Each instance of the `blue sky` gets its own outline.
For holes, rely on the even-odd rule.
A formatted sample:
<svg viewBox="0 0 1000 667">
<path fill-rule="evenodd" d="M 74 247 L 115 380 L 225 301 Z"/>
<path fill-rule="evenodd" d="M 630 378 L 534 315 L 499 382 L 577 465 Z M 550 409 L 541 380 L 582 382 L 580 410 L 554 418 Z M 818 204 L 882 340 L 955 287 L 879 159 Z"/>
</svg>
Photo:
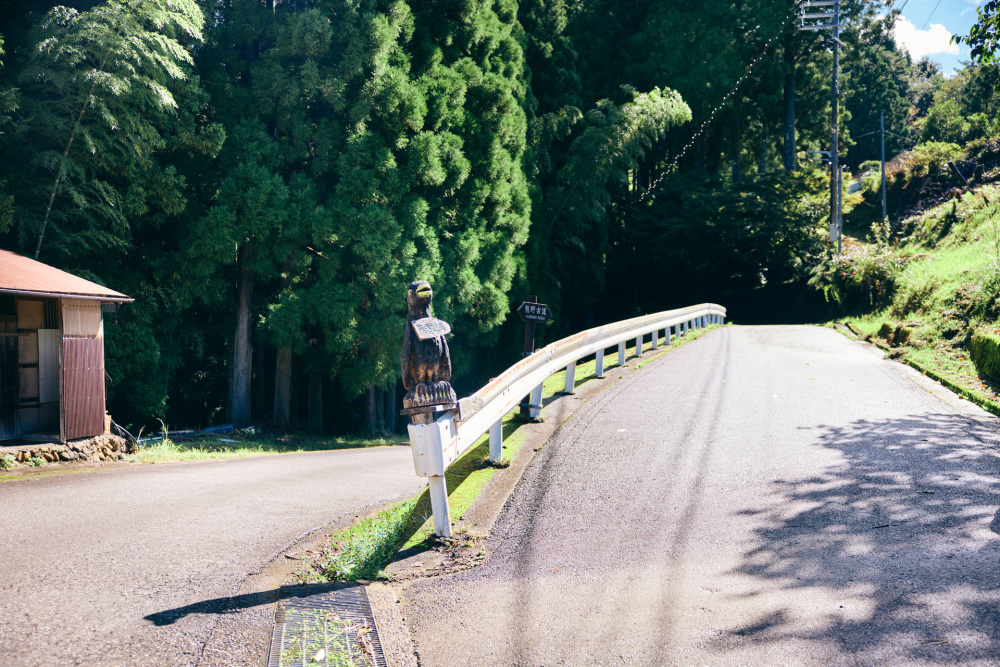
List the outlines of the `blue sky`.
<svg viewBox="0 0 1000 667">
<path fill-rule="evenodd" d="M 949 38 L 954 34 L 967 34 L 977 17 L 976 8 L 986 0 L 897 0 L 893 6 L 902 9 L 902 13 L 896 24 L 895 31 L 897 43 L 909 51 L 915 61 L 924 55 L 940 63 L 946 76 L 952 75 L 955 70 L 961 69 L 961 61 L 969 60 L 969 48 L 965 45 L 949 44 Z"/>
</svg>

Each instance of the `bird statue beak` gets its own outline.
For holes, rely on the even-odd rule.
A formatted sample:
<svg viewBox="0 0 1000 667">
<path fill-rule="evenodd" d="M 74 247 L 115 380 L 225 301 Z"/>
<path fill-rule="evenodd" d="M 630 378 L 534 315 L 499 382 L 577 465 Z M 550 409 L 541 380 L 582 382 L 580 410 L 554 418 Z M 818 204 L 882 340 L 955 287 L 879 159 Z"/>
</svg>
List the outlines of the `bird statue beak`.
<svg viewBox="0 0 1000 667">
<path fill-rule="evenodd" d="M 417 296 L 422 298 L 429 297 L 432 293 L 432 289 L 428 286 L 420 286 L 416 291 Z"/>
</svg>

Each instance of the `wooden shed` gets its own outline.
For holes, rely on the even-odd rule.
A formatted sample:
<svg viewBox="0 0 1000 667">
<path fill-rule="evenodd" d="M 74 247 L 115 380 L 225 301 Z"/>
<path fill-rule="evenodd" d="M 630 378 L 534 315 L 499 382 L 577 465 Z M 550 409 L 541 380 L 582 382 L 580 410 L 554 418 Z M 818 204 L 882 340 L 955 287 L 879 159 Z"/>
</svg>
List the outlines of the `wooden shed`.
<svg viewBox="0 0 1000 667">
<path fill-rule="evenodd" d="M 132 299 L 123 294 L 12 252 L 0 249 L 0 440 L 24 437 L 33 434 L 48 434 L 62 442 L 104 434 L 105 428 L 104 312 Z"/>
</svg>

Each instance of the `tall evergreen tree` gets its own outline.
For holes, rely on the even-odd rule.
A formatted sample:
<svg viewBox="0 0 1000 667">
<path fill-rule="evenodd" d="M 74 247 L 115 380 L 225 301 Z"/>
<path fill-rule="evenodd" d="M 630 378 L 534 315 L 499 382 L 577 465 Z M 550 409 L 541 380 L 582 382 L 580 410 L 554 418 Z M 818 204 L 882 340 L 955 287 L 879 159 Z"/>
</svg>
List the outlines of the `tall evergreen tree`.
<svg viewBox="0 0 1000 667">
<path fill-rule="evenodd" d="M 415 14 L 416 28 L 413 40 L 413 74 L 428 103 L 422 136 L 424 186 L 418 191 L 426 202 L 427 222 L 434 235 L 434 245 L 427 248 L 437 268 L 436 313 L 453 324 L 460 343 L 452 347 L 456 373 L 467 371 L 478 346 L 489 346 L 509 310 L 508 292 L 516 275 L 524 269 L 520 248 L 528 239 L 530 200 L 524 163 L 527 129 L 527 85 L 521 33 L 515 0 L 443 0 L 432 5 L 421 3 Z"/>
<path fill-rule="evenodd" d="M 54 252 L 68 255 L 84 247 L 105 248 L 128 243 L 130 218 L 151 206 L 177 206 L 176 174 L 160 168 L 151 156 L 165 145 L 158 128 L 177 107 L 174 82 L 185 79 L 184 65 L 192 60 L 186 45 L 200 39 L 203 17 L 194 0 L 155 0 L 142 3 L 110 1 L 84 12 L 58 6 L 49 12 L 32 39 L 34 45 L 20 76 L 23 122 L 10 148 L 27 168 L 14 185 L 21 246 L 31 245 L 36 258 L 48 233 Z"/>
</svg>

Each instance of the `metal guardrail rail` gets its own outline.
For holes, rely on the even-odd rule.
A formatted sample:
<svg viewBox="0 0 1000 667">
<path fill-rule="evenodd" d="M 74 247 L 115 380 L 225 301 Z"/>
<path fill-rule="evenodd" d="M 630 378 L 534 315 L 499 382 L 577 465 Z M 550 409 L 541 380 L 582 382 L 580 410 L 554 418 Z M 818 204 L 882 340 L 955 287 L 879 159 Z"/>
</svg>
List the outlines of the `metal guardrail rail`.
<svg viewBox="0 0 1000 667">
<path fill-rule="evenodd" d="M 566 369 L 565 393 L 572 393 L 575 381 L 575 368 L 578 361 L 591 355 L 596 355 L 596 377 L 603 377 L 605 351 L 617 345 L 619 366 L 625 365 L 626 343 L 635 340 L 636 356 L 641 356 L 645 337 L 650 334 L 653 349 L 657 349 L 662 329 L 665 346 L 671 344 L 671 332 L 680 337 L 691 329 L 725 322 L 726 309 L 720 305 L 708 303 L 648 315 L 589 329 L 547 345 L 509 368 L 470 397 L 461 401 L 458 409 L 443 412 L 433 423 L 409 424 L 408 429 L 416 474 L 428 478 L 436 535 L 450 538 L 451 532 L 445 473 L 450 465 L 489 431 L 490 461 L 499 462 L 502 456 L 502 419 L 526 397 L 530 397 L 530 414 L 532 418 L 540 417 L 542 384 L 547 377 Z"/>
</svg>

